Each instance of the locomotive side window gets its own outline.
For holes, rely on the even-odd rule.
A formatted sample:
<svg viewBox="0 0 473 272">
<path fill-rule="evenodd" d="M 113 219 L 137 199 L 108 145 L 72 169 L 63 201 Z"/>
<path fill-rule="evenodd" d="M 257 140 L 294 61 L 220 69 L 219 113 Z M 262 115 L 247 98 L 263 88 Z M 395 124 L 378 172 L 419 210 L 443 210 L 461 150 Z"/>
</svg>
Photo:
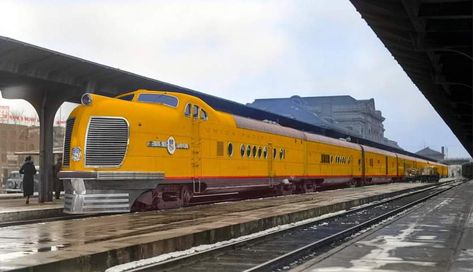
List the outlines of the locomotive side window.
<svg viewBox="0 0 473 272">
<path fill-rule="evenodd" d="M 257 147 L 255 146 L 253 146 L 252 150 L 252 154 L 255 159 L 257 155 Z"/>
<path fill-rule="evenodd" d="M 258 147 L 258 158 L 261 158 L 262 152 L 262 148 L 260 147 L 262 146 Z"/>
<path fill-rule="evenodd" d="M 186 117 L 190 117 L 191 113 L 191 106 L 193 105 L 189 104 L 186 104 L 185 108 L 184 113 Z"/>
<path fill-rule="evenodd" d="M 330 163 L 330 155 L 326 154 L 321 154 L 321 163 Z"/>
<path fill-rule="evenodd" d="M 277 158 L 276 157 L 277 151 L 275 147 L 273 150 L 273 159 Z"/>
<path fill-rule="evenodd" d="M 233 154 L 233 147 L 232 143 L 228 143 L 227 149 L 227 153 L 230 158 Z"/>
<path fill-rule="evenodd" d="M 201 109 L 200 115 L 200 119 L 205 121 L 208 120 L 208 116 L 205 110 Z"/>
<path fill-rule="evenodd" d="M 249 145 L 247 145 L 247 147 L 246 151 L 247 157 L 250 157 L 251 155 L 251 146 Z"/>
<path fill-rule="evenodd" d="M 267 147 L 264 147 L 263 150 L 263 155 L 265 159 L 267 159 L 268 151 L 267 152 Z"/>
<path fill-rule="evenodd" d="M 175 97 L 163 94 L 141 94 L 138 99 L 138 101 L 143 102 L 153 103 L 162 104 L 173 107 L 176 107 L 178 104 L 178 99 Z"/>
<path fill-rule="evenodd" d="M 198 118 L 199 110 L 199 106 L 195 105 L 193 105 L 193 118 Z"/>
<path fill-rule="evenodd" d="M 246 145 L 242 144 L 241 143 L 240 150 L 241 157 L 243 157 L 245 153 L 245 146 Z"/>
</svg>

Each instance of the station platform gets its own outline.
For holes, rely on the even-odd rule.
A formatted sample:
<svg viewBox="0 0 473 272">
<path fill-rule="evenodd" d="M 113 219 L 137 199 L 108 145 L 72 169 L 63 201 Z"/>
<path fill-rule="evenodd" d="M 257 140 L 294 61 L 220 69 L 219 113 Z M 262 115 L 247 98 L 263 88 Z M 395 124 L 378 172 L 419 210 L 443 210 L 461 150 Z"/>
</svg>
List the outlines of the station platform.
<svg viewBox="0 0 473 272">
<path fill-rule="evenodd" d="M 10 222 L 14 222 L 26 220 L 31 220 L 59 216 L 63 214 L 64 202 L 63 198 L 56 200 L 55 198 L 53 202 L 38 203 L 38 198 L 34 196 L 30 198 L 30 204 L 25 204 L 25 199 L 22 194 L 2 194 L 0 197 L 0 226 L 6 223 Z"/>
<path fill-rule="evenodd" d="M 473 180 L 469 181 L 430 200 L 412 210 L 408 215 L 401 218 L 388 225 L 372 231 L 328 253 L 292 270 L 294 272 L 309 271 L 313 272 L 354 271 L 358 272 L 377 271 L 427 271 L 432 272 L 439 271 L 473 271 Z"/>
<path fill-rule="evenodd" d="M 349 208 L 407 192 L 416 188 L 430 186 L 422 183 L 395 183 L 391 184 L 351 188 L 280 197 L 221 203 L 170 210 L 92 217 L 80 219 L 56 221 L 0 228 L 0 271 L 17 270 L 40 271 L 62 270 L 69 271 L 102 271 L 112 266 L 175 251 L 188 249 L 198 245 L 215 243 L 260 231 L 283 224 L 294 222 Z"/>
</svg>

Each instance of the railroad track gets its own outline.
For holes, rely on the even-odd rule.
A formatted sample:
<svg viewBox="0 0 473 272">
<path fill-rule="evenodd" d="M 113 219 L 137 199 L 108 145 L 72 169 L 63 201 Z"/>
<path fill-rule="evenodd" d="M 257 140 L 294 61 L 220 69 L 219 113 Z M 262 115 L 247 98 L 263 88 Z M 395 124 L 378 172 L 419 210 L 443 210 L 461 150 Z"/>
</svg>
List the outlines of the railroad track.
<svg viewBox="0 0 473 272">
<path fill-rule="evenodd" d="M 462 183 L 460 182 L 449 182 L 451 183 L 434 186 L 382 201 L 349 210 L 344 213 L 325 218 L 272 233 L 266 233 L 261 236 L 237 242 L 160 262 L 124 267 L 112 271 L 247 271 L 277 271 L 290 269 L 295 263 L 299 263 L 305 258 L 319 255 L 346 241 L 350 237 L 403 212 L 412 207 Z"/>
</svg>

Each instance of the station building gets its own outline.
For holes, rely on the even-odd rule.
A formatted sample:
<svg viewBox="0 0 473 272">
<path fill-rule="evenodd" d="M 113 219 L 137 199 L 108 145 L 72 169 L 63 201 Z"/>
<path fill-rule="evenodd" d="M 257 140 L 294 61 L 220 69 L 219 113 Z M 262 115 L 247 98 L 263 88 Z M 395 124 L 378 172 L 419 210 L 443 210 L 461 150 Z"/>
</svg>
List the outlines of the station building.
<svg viewBox="0 0 473 272">
<path fill-rule="evenodd" d="M 375 109 L 375 102 L 373 98 L 364 100 L 358 100 L 348 95 L 341 95 L 339 96 L 329 96 L 307 97 L 293 96 L 288 98 L 257 99 L 253 102 L 246 105 L 248 106 L 278 114 L 308 123 L 327 128 L 331 128 L 340 130 L 347 134 L 367 139 L 379 143 L 397 148 L 400 148 L 397 143 L 384 137 L 384 127 L 383 122 L 385 119 L 380 111 Z"/>
</svg>

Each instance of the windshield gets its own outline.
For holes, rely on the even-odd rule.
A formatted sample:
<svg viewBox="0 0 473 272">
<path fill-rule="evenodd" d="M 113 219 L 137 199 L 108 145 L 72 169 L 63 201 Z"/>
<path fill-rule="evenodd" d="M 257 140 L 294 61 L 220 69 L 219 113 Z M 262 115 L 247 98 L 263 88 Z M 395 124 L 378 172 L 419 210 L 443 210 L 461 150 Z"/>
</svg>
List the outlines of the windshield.
<svg viewBox="0 0 473 272">
<path fill-rule="evenodd" d="M 176 107 L 178 104 L 178 99 L 175 97 L 167 95 L 161 94 L 141 94 L 138 99 L 138 101 L 143 102 L 148 102 L 162 104 L 167 105 L 172 107 Z"/>
<path fill-rule="evenodd" d="M 132 101 L 134 96 L 134 94 L 129 94 L 131 95 L 127 95 L 118 97 L 116 98 L 127 101 Z"/>
</svg>

